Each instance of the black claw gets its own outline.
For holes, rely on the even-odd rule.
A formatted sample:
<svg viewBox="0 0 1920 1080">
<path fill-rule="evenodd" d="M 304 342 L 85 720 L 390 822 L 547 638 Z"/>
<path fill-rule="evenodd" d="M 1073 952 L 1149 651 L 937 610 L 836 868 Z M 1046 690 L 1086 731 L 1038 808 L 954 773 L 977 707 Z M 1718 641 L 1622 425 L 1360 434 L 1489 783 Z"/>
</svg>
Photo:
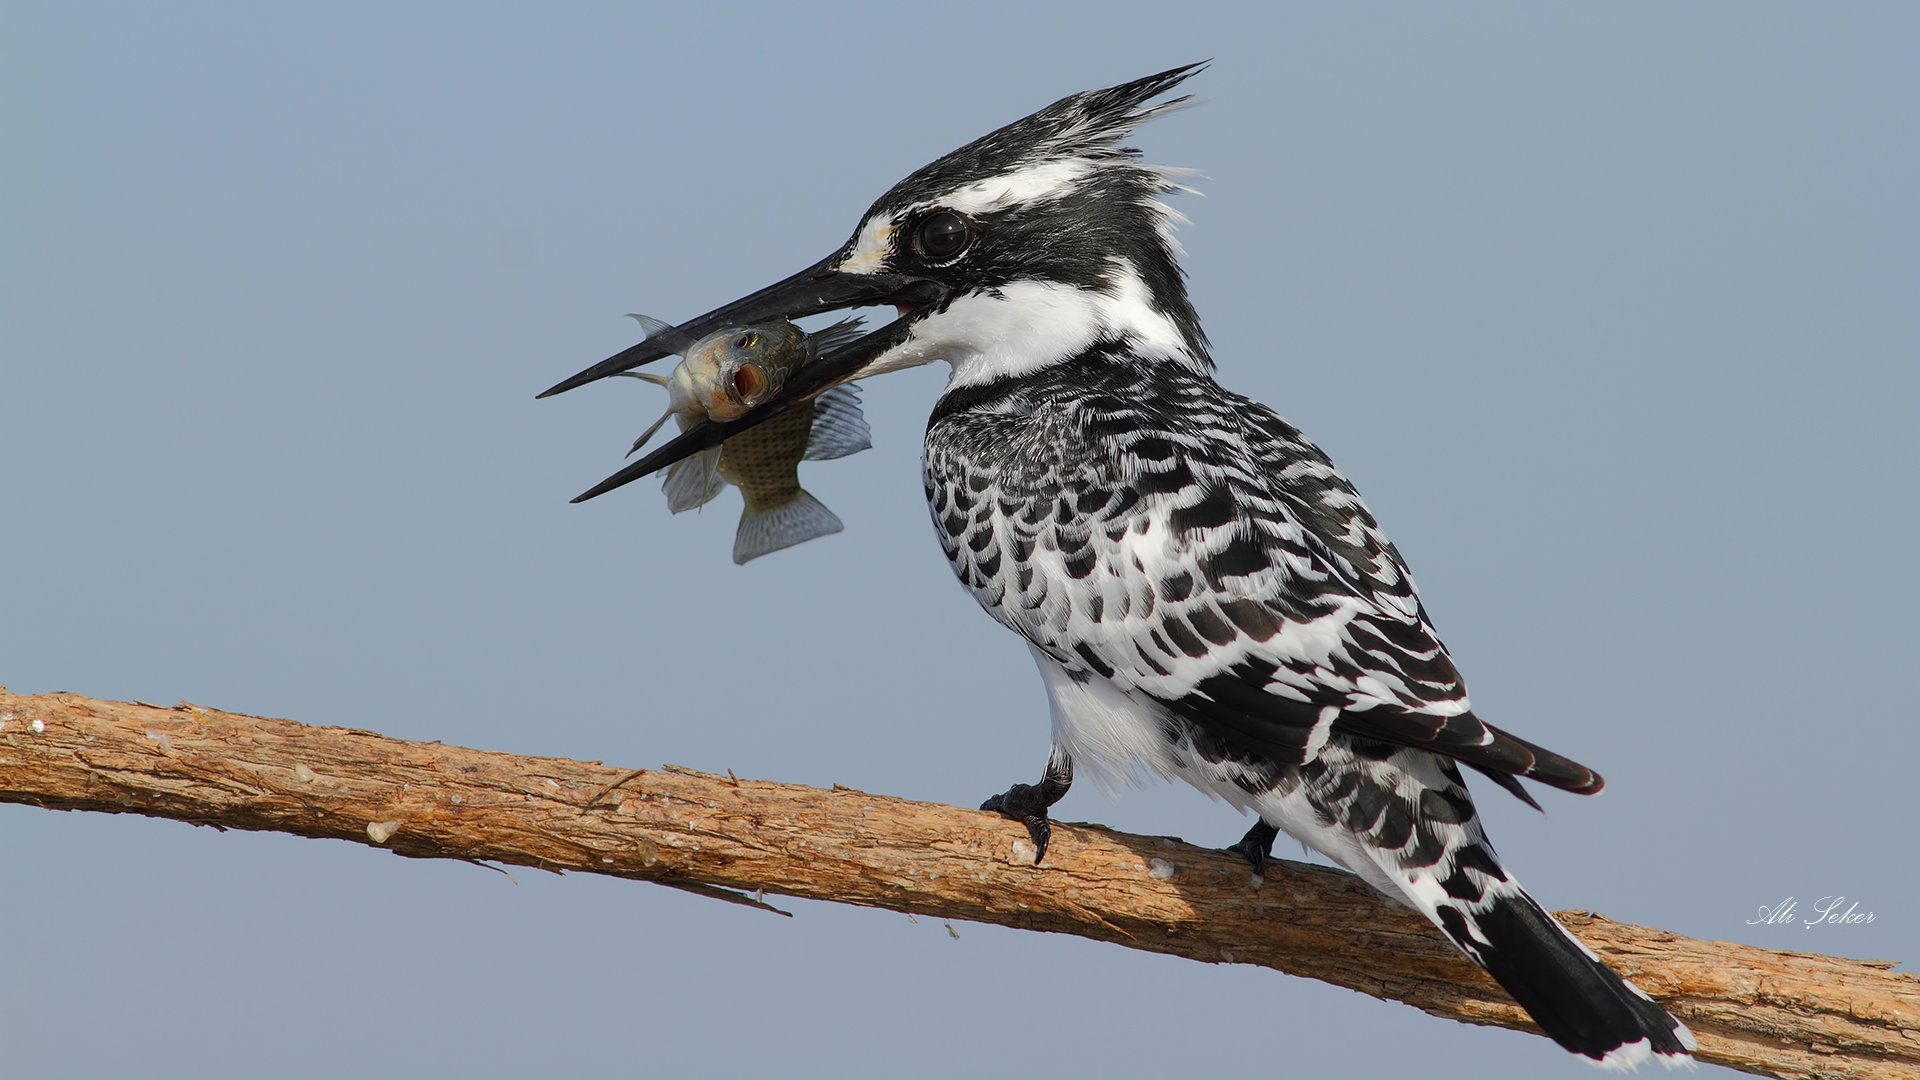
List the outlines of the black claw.
<svg viewBox="0 0 1920 1080">
<path fill-rule="evenodd" d="M 1262 875 L 1267 858 L 1271 856 L 1273 845 L 1280 831 L 1263 819 L 1258 821 L 1239 842 L 1224 849 L 1241 853 L 1251 863 L 1254 874 Z"/>
<path fill-rule="evenodd" d="M 1044 858 L 1051 837 L 1051 822 L 1043 810 L 1039 815 L 1028 816 L 1021 819 L 1028 831 L 1030 839 L 1035 849 L 1034 865 L 1038 865 Z"/>
<path fill-rule="evenodd" d="M 1050 762 L 1048 771 L 1039 785 L 1015 784 L 1006 792 L 989 798 L 979 807 L 983 811 L 995 812 L 1024 824 L 1035 849 L 1034 864 L 1038 865 L 1045 855 L 1051 837 L 1051 825 L 1047 809 L 1066 794 L 1072 783 L 1071 763 L 1064 761 Z"/>
</svg>

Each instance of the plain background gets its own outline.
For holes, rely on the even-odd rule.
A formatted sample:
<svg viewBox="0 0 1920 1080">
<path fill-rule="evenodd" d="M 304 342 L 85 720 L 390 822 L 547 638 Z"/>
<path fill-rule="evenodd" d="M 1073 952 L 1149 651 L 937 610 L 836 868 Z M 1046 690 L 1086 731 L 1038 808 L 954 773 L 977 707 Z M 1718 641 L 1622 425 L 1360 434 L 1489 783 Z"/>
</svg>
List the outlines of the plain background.
<svg viewBox="0 0 1920 1080">
<path fill-rule="evenodd" d="M 848 530 L 738 569 L 728 559 L 738 497 L 670 518 L 652 481 L 573 507 L 663 404 L 657 389 L 618 379 L 536 403 L 534 393 L 637 339 L 627 310 L 681 320 L 784 275 L 838 246 L 869 202 L 915 166 L 1064 95 L 1211 56 L 1193 108 L 1138 133 L 1150 161 L 1203 169 L 1202 197 L 1179 196 L 1193 290 L 1227 385 L 1275 405 L 1342 463 L 1410 561 L 1483 716 L 1604 772 L 1601 798 L 1542 792 L 1548 818 L 1483 789 L 1493 840 L 1541 900 L 1706 938 L 1910 961 L 1920 954 L 1912 787 L 1920 316 L 1919 9 L 1909 5 L 843 5 L 834 15 L 756 6 L 119 6 L 7 3 L 1 10 L 0 679 L 14 690 L 195 703 L 495 749 L 711 770 L 970 805 L 1041 767 L 1046 707 L 1026 650 L 961 593 L 929 532 L 917 477 L 920 435 L 945 367 L 885 376 L 866 387 L 874 450 L 803 474 Z M 0 806 L 0 1072 L 21 1077 L 1112 1075 L 1589 1076 L 1539 1037 L 1463 1026 L 1259 968 L 1197 964 L 1073 940 L 801 902 L 787 920 L 635 883 L 405 861 L 363 846 Z M 1110 801 L 1083 784 L 1058 815 L 1224 845 L 1248 822 L 1188 789 L 1158 786 Z M 1748 926 L 1760 905 L 1840 894 L 1877 916 L 1867 927 Z"/>
</svg>

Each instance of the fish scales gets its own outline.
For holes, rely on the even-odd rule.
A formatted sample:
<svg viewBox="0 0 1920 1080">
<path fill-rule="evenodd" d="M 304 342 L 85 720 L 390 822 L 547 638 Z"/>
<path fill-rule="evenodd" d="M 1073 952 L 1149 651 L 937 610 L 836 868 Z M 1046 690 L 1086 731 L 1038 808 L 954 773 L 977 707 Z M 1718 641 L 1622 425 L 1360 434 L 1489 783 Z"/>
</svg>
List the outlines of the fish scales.
<svg viewBox="0 0 1920 1080">
<path fill-rule="evenodd" d="M 814 421 L 814 409 L 811 404 L 782 414 L 726 441 L 719 459 L 718 469 L 721 477 L 739 488 L 749 510 L 758 513 L 770 511 L 798 499 L 802 489 L 798 477 L 798 465 L 808 445 Z"/>
</svg>

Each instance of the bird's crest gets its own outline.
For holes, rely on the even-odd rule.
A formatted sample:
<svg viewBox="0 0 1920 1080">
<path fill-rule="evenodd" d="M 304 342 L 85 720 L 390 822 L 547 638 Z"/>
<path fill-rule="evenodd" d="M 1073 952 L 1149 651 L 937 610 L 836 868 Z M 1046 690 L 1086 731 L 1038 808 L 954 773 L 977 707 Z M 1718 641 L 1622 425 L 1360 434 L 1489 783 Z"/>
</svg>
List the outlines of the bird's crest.
<svg viewBox="0 0 1920 1080">
<path fill-rule="evenodd" d="M 875 202 L 867 217 L 893 213 L 927 199 L 946 195 L 971 184 L 986 184 L 1053 164 L 1058 169 L 1087 169 L 1105 164 L 1137 167 L 1166 178 L 1161 191 L 1177 187 L 1170 177 L 1183 171 L 1140 166 L 1138 150 L 1119 144 L 1133 130 L 1150 119 L 1192 103 L 1189 95 L 1150 105 L 1145 104 L 1203 70 L 1206 62 L 1176 68 L 1114 87 L 1076 93 L 974 141 L 915 171 Z"/>
</svg>

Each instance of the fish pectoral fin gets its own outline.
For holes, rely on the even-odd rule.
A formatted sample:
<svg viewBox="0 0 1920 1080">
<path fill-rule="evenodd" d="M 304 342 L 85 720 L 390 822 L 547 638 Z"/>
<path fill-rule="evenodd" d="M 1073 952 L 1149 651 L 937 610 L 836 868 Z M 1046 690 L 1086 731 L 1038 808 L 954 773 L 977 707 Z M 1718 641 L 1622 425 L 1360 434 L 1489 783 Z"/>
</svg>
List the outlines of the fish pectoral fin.
<svg viewBox="0 0 1920 1080">
<path fill-rule="evenodd" d="M 668 377 L 649 372 L 629 371 L 613 373 L 617 376 L 628 377 L 652 383 L 664 387 L 669 385 Z"/>
<path fill-rule="evenodd" d="M 757 512 L 749 508 L 744 510 L 736 534 L 732 561 L 742 564 L 767 553 L 796 545 L 815 538 L 843 531 L 844 526 L 841 520 L 803 488 L 794 500 L 771 510 Z"/>
<path fill-rule="evenodd" d="M 626 456 L 631 456 L 647 443 L 674 413 L 670 409 L 659 418 L 634 441 Z"/>
<path fill-rule="evenodd" d="M 685 350 L 695 343 L 692 337 L 672 324 L 637 313 L 629 313 L 627 317 L 635 319 L 641 326 L 645 334 L 645 340 L 669 349 L 676 355 L 684 354 Z"/>
<path fill-rule="evenodd" d="M 860 406 L 857 385 L 844 384 L 823 393 L 815 399 L 814 418 L 803 460 L 828 460 L 847 456 L 871 448 L 871 433 Z"/>
<path fill-rule="evenodd" d="M 670 511 L 675 514 L 704 505 L 724 490 L 727 482 L 718 475 L 718 463 L 723 447 L 715 446 L 699 454 L 683 459 L 669 467 L 662 489 L 666 496 Z"/>
</svg>

